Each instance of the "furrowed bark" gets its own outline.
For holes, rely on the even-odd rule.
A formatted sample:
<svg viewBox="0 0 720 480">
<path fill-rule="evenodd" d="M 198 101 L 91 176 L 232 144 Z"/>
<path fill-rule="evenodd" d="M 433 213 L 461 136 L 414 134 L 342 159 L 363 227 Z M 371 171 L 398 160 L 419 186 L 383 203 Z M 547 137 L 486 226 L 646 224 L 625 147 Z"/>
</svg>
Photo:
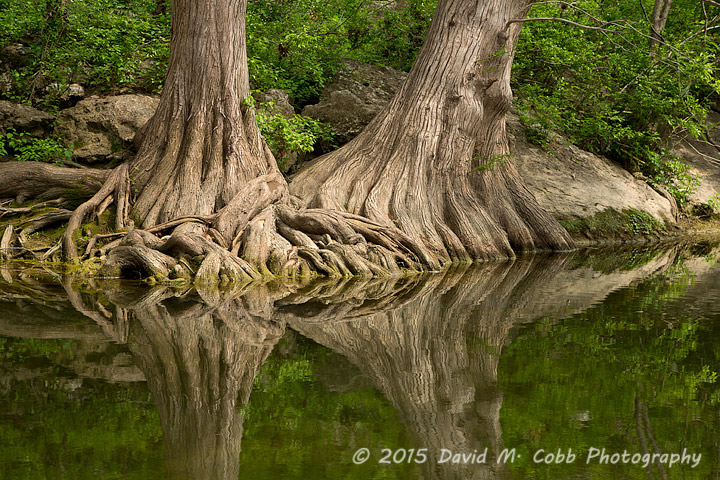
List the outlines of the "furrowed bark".
<svg viewBox="0 0 720 480">
<path fill-rule="evenodd" d="M 526 16 L 527 1 L 475 0 L 440 0 L 424 46 L 407 79 L 395 97 L 359 136 L 342 148 L 318 159 L 297 175 L 290 184 L 291 192 L 300 198 L 304 206 L 342 211 L 365 217 L 384 226 L 394 226 L 422 244 L 428 265 L 437 267 L 450 261 L 466 261 L 513 257 L 516 252 L 538 249 L 570 249 L 572 241 L 562 227 L 539 206 L 512 165 L 505 129 L 505 115 L 511 104 L 510 71 L 520 26 L 506 23 L 509 19 Z"/>
</svg>

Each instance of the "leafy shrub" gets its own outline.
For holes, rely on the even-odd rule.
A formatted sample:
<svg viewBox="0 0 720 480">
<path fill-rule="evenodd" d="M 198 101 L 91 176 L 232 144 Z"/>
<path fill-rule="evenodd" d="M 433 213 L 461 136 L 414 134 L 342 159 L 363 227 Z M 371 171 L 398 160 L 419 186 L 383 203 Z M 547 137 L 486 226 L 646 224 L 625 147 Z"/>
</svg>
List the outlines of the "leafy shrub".
<svg viewBox="0 0 720 480">
<path fill-rule="evenodd" d="M 273 111 L 273 103 L 258 104 L 256 111 L 256 117 L 259 128 L 276 159 L 281 170 L 286 171 L 292 155 L 302 152 L 312 152 L 316 143 L 320 141 L 331 141 L 333 135 L 330 127 L 317 120 L 299 115 L 288 118 L 278 112 Z"/>
<path fill-rule="evenodd" d="M 0 156 L 10 155 L 14 156 L 16 161 L 29 161 L 50 162 L 62 165 L 63 161 L 68 161 L 71 159 L 72 151 L 65 148 L 59 140 L 55 137 L 43 138 L 36 138 L 24 133 L 19 133 L 13 130 L 9 130 L 6 134 L 0 136 Z"/>
<path fill-rule="evenodd" d="M 16 42 L 24 42 L 29 44 L 25 61 L 26 67 L 13 71 L 17 90 L 11 98 L 18 101 L 36 101 L 47 84 L 56 83 L 63 85 L 78 82 L 101 91 L 130 87 L 151 91 L 159 88 L 167 63 L 169 35 L 169 15 L 153 15 L 157 3 L 153 0 L 84 0 L 73 2 L 60 2 L 56 0 L 0 0 L 0 47 Z"/>
<path fill-rule="evenodd" d="M 409 71 L 413 64 L 424 42 L 435 9 L 437 5 L 437 0 L 407 0 L 399 5 L 388 2 L 379 2 L 369 7 L 362 17 L 355 17 L 355 22 L 350 25 L 349 30 L 353 51 L 351 55 L 354 59 L 370 63 L 387 66 L 404 71 Z"/>
<path fill-rule="evenodd" d="M 253 88 L 259 90 L 278 88 L 285 90 L 297 105 L 303 105 L 317 98 L 321 89 L 332 79 L 349 47 L 347 36 L 347 16 L 358 15 L 364 2 L 357 0 L 249 0 L 247 18 L 247 45 L 249 69 Z"/>
<path fill-rule="evenodd" d="M 703 17 L 700 5 L 684 0 L 675 0 L 663 37 L 670 46 L 659 45 L 653 53 L 649 48 L 647 36 L 650 32 L 641 7 L 634 3 L 599 0 L 582 0 L 572 3 L 595 17 L 608 21 L 629 21 L 636 30 L 614 27 L 620 34 L 583 30 L 556 22 L 530 22 L 524 27 L 515 58 L 513 84 L 518 96 L 522 119 L 530 128 L 530 139 L 541 145 L 547 142 L 549 131 L 560 131 L 572 142 L 589 151 L 606 155 L 632 172 L 642 172 L 652 183 L 664 185 L 682 205 L 696 184 L 679 161 L 668 154 L 668 140 L 672 132 L 686 131 L 695 136 L 702 134 L 708 96 L 720 92 L 716 71 L 718 46 L 712 39 L 703 41 L 690 35 L 702 28 Z M 533 7 L 530 17 L 563 17 L 579 23 L 592 24 L 592 19 L 576 10 L 564 8 L 558 3 L 550 2 Z"/>
</svg>

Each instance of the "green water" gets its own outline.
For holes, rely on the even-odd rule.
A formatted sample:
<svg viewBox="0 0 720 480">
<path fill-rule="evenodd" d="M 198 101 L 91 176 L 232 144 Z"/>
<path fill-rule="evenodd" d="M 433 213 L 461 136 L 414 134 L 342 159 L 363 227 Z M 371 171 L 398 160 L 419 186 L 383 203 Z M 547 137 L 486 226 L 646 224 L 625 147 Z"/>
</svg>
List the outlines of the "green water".
<svg viewBox="0 0 720 480">
<path fill-rule="evenodd" d="M 665 479 L 720 478 L 720 262 L 720 249 L 710 244 L 651 249 L 588 251 L 565 255 L 535 256 L 410 279 L 327 281 L 300 288 L 278 285 L 246 286 L 231 293 L 104 282 L 83 283 L 37 268 L 0 265 L 0 478 L 5 479 L 221 479 Z M 359 449 L 368 448 L 369 458 L 360 465 L 352 460 Z"/>
</svg>

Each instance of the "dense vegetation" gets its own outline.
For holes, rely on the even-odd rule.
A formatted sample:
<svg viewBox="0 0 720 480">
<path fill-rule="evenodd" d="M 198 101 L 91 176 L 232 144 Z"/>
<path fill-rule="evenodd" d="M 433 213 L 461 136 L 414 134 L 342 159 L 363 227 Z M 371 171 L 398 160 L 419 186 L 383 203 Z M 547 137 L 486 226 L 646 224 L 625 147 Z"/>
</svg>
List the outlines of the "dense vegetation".
<svg viewBox="0 0 720 480">
<path fill-rule="evenodd" d="M 703 136 L 705 111 L 716 101 L 720 85 L 718 78 L 718 6 L 698 0 L 675 0 L 666 25 L 655 42 L 650 20 L 654 2 L 610 2 L 606 0 L 582 0 L 571 3 L 557 1 L 537 3 L 529 17 L 560 18 L 602 30 L 583 29 L 556 21 L 526 22 L 515 59 L 514 86 L 522 119 L 530 128 L 531 140 L 548 148 L 554 131 L 584 148 L 610 157 L 632 171 L 642 172 L 652 184 L 663 184 L 682 202 L 695 185 L 685 166 L 668 154 L 670 134 Z M 170 28 L 169 5 L 161 0 L 0 0 L 0 44 L 3 60 L 0 70 L 0 91 L 5 98 L 51 109 L 58 108 L 69 84 L 80 83 L 91 93 L 107 94 L 125 91 L 157 92 L 161 87 L 167 62 Z M 321 89 L 330 82 L 346 58 L 408 70 L 422 45 L 436 2 L 420 0 L 400 2 L 367 2 L 363 0 L 249 0 L 247 21 L 249 66 L 253 88 L 261 92 L 273 87 L 286 90 L 295 108 L 317 101 Z M 315 123 L 288 121 L 277 114 L 268 113 L 261 119 L 263 132 L 275 143 L 275 151 L 307 151 L 327 132 Z M 61 159 L 64 154 L 55 141 L 52 154 L 34 156 L 40 159 Z"/>
</svg>

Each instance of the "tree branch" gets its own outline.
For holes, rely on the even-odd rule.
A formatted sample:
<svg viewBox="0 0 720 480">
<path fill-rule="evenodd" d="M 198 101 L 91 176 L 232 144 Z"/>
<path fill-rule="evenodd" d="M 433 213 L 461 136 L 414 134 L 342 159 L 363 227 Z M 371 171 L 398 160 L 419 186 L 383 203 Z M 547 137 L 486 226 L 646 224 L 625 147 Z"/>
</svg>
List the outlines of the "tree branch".
<svg viewBox="0 0 720 480">
<path fill-rule="evenodd" d="M 619 32 L 605 28 L 605 26 L 618 24 L 618 21 L 606 22 L 599 26 L 593 26 L 582 24 L 566 19 L 558 17 L 531 17 L 533 18 L 515 19 L 511 19 L 507 21 L 506 28 L 513 23 L 525 23 L 535 21 L 554 21 L 569 24 L 576 27 L 589 30 L 608 32 L 617 34 Z"/>
</svg>

